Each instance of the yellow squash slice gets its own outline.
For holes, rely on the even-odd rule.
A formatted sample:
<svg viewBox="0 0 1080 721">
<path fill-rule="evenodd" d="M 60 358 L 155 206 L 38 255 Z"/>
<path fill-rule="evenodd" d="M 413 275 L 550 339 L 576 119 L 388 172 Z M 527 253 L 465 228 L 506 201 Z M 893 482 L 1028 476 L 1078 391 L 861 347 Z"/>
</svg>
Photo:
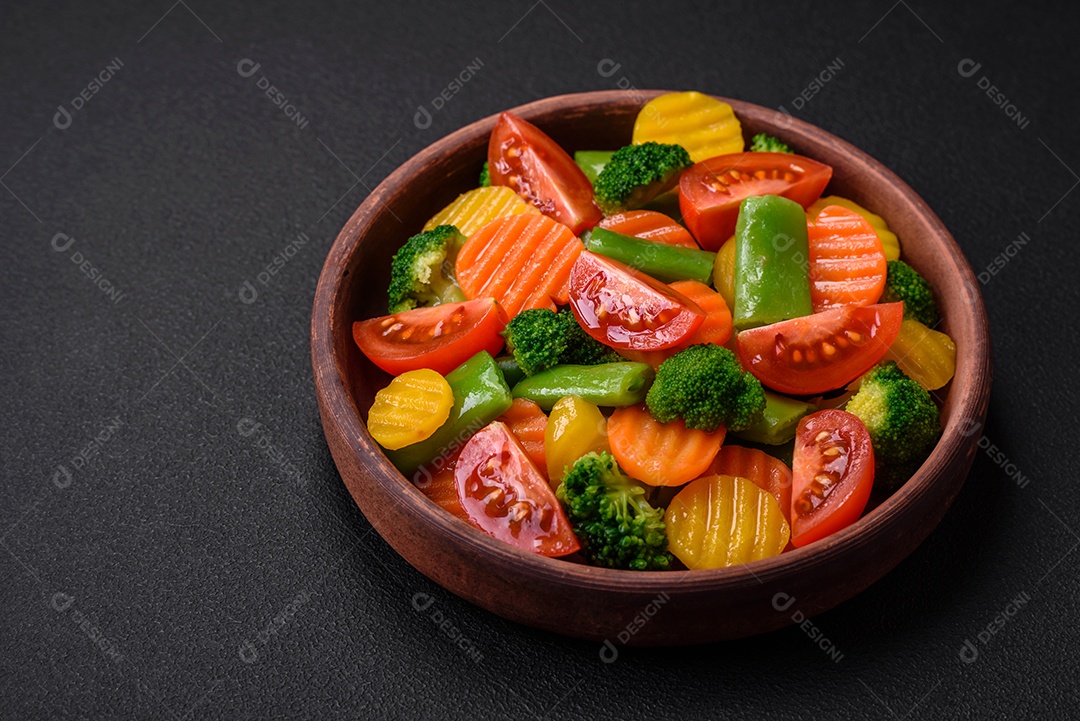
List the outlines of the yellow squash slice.
<svg viewBox="0 0 1080 721">
<path fill-rule="evenodd" d="M 377 392 L 368 415 L 367 427 L 371 435 L 380 445 L 389 450 L 396 450 L 429 438 L 447 419 L 454 401 L 452 389 L 444 377 L 432 369 L 421 369 L 406 372 L 394 378 L 388 386 Z"/>
<path fill-rule="evenodd" d="M 660 143 L 680 145 L 686 149 L 694 164 L 715 156 L 743 152 L 744 146 L 741 125 L 730 105 L 700 92 L 690 91 L 660 95 L 644 105 L 636 118 L 632 138 L 634 145 L 651 141 Z"/>
<path fill-rule="evenodd" d="M 665 517 L 668 529 L 669 550 L 690 569 L 701 569 L 727 567 L 777 555 L 787 546 L 790 536 L 790 528 L 775 497 L 745 478 L 723 475 L 712 475 L 695 480 L 678 493 L 668 506 Z"/>
<path fill-rule="evenodd" d="M 540 214 L 537 208 L 523 199 L 507 186 L 491 186 L 474 189 L 461 195 L 429 220 L 422 230 L 430 230 L 440 225 L 453 225 L 466 237 L 470 236 L 477 230 L 492 221 L 502 217 L 520 214 Z"/>
<path fill-rule="evenodd" d="M 936 390 L 947 384 L 955 374 L 956 366 L 956 347 L 954 341 L 946 334 L 929 328 L 918 320 L 908 319 L 902 322 L 899 333 L 883 360 L 894 360 L 904 373 L 928 390 Z"/>
</svg>

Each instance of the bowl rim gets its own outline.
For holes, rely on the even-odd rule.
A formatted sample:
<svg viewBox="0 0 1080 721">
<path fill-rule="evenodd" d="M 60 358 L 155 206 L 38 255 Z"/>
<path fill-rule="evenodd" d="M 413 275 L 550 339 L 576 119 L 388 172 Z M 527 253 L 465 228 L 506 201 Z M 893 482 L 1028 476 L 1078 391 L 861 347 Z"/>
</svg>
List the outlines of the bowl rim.
<svg viewBox="0 0 1080 721">
<path fill-rule="evenodd" d="M 903 486 L 854 523 L 820 541 L 772 557 L 726 568 L 679 571 L 631 571 L 596 567 L 533 554 L 498 540 L 459 520 L 429 500 L 380 451 L 374 454 L 375 465 L 361 465 L 369 479 L 384 486 L 392 497 L 437 536 L 450 536 L 454 543 L 492 561 L 492 568 L 513 568 L 538 580 L 566 583 L 598 591 L 632 591 L 636 593 L 681 592 L 707 592 L 780 580 L 790 571 L 806 572 L 808 568 L 833 562 L 875 535 L 884 541 L 894 521 L 926 495 L 941 472 L 947 470 L 955 456 L 965 453 L 963 440 L 974 432 L 962 420 L 985 418 L 990 386 L 990 348 L 988 343 L 972 343 L 971 352 L 957 358 L 957 376 L 963 367 L 974 381 L 960 398 L 949 398 L 954 407 L 949 421 L 930 456 Z M 439 157 L 475 136 L 489 134 L 498 117 L 498 113 L 476 120 L 425 147 L 389 174 L 360 204 L 335 238 L 319 278 L 312 310 L 311 341 L 316 391 L 348 439 L 367 438 L 371 447 L 377 449 L 351 399 L 334 352 L 333 319 L 334 302 L 346 282 L 356 282 L 339 268 L 363 243 L 363 220 L 383 205 L 383 198 L 408 178 L 421 172 L 431 157 Z M 962 278 L 971 321 L 979 336 L 989 340 L 988 320 L 973 270 L 946 226 L 910 186 L 880 162 L 852 144 L 808 122 L 756 104 L 720 96 L 712 96 L 731 105 L 737 116 L 783 115 L 786 128 L 830 145 L 864 162 L 867 170 L 859 175 L 875 175 L 916 208 L 946 248 L 945 259 Z M 553 96 L 507 109 L 526 119 L 560 109 L 630 100 L 642 103 L 669 90 L 606 90 Z M 367 518 L 375 527 L 380 519 Z M 349 441 L 354 451 L 359 441 Z"/>
</svg>

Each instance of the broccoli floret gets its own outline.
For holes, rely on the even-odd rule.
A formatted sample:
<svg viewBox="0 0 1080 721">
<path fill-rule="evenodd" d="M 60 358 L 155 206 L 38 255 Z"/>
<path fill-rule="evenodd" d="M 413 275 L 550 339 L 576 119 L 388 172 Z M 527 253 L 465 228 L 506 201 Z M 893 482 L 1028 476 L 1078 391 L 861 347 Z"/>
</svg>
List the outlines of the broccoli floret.
<svg viewBox="0 0 1080 721">
<path fill-rule="evenodd" d="M 520 369 L 529 376 L 550 367 L 561 364 L 593 365 L 624 360 L 613 351 L 595 340 L 583 330 L 568 307 L 558 312 L 547 309 L 532 309 L 521 312 L 508 323 L 502 333 L 512 354 Z"/>
<path fill-rule="evenodd" d="M 595 565 L 611 568 L 634 570 L 667 570 L 672 562 L 672 556 L 667 550 L 666 526 L 662 509 L 652 507 L 645 498 L 645 490 L 622 473 L 609 453 L 589 453 L 579 459 L 571 466 L 556 493 L 582 546 L 582 552 Z"/>
<path fill-rule="evenodd" d="M 397 313 L 418 307 L 465 301 L 465 296 L 457 285 L 453 270 L 457 253 L 466 239 L 455 226 L 442 225 L 409 238 L 403 247 L 394 255 L 391 266 L 391 280 L 388 292 L 390 314 Z"/>
<path fill-rule="evenodd" d="M 727 348 L 711 344 L 697 344 L 679 352 L 667 359 L 659 366 L 654 382 L 647 395 L 646 403 L 654 418 L 662 423 L 684 418 L 687 427 L 712 432 L 722 425 L 732 431 L 744 430 L 762 419 L 766 403 L 766 396 L 759 380 L 749 373 L 742 370 L 734 353 Z"/>
<path fill-rule="evenodd" d="M 846 405 L 846 410 L 859 418 L 868 429 L 874 453 L 876 469 L 875 482 L 880 488 L 893 492 L 915 472 L 931 451 L 941 433 L 939 410 L 926 390 L 917 382 L 905 375 L 892 360 L 874 367 L 863 376 L 859 390 Z"/>
<path fill-rule="evenodd" d="M 489 163 L 485 161 L 482 168 L 479 178 L 479 187 L 487 187 L 491 186 Z"/>
<path fill-rule="evenodd" d="M 753 136 L 750 150 L 753 152 L 766 152 L 793 153 L 790 147 L 776 138 L 763 133 Z"/>
<path fill-rule="evenodd" d="M 917 320 L 932 329 L 939 321 L 940 317 L 934 299 L 933 292 L 928 282 L 916 271 L 902 260 L 887 261 L 887 275 L 886 284 L 880 302 L 904 301 L 904 318 Z"/>
<path fill-rule="evenodd" d="M 641 207 L 657 196 L 671 188 L 677 181 L 682 170 L 692 165 L 689 154 L 682 146 L 647 142 L 642 144 L 626 146 L 616 151 L 600 173 L 594 184 L 595 201 L 606 215 Z"/>
</svg>

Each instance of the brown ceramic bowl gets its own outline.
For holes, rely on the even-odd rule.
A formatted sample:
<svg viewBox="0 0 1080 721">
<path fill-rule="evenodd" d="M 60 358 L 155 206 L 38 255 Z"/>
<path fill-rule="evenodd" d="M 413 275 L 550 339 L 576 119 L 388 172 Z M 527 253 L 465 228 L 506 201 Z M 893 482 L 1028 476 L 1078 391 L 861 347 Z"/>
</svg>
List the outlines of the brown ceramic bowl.
<svg viewBox="0 0 1080 721">
<path fill-rule="evenodd" d="M 391 256 L 425 221 L 459 194 L 475 186 L 496 116 L 475 122 L 422 150 L 383 181 L 354 213 L 332 246 L 318 283 L 312 317 L 312 354 L 318 401 L 327 442 L 345 484 L 362 512 L 387 542 L 415 568 L 450 591 L 505 618 L 545 630 L 616 644 L 649 645 L 691 644 L 751 635 L 791 624 L 798 611 L 810 617 L 843 602 L 886 574 L 927 537 L 955 498 L 971 465 L 979 436 L 975 431 L 986 417 L 991 375 L 987 320 L 975 278 L 959 247 L 936 215 L 903 181 L 867 154 L 817 127 L 753 104 L 725 99 L 735 109 L 747 138 L 762 131 L 776 135 L 806 155 L 833 166 L 835 174 L 827 192 L 846 196 L 884 216 L 902 240 L 904 257 L 930 280 L 945 320 L 944 329 L 956 341 L 958 366 L 943 408 L 944 433 L 934 452 L 905 486 L 850 527 L 810 546 L 742 566 L 689 572 L 633 572 L 596 568 L 530 554 L 498 541 L 456 519 L 431 502 L 393 467 L 363 425 L 374 395 L 389 379 L 360 353 L 351 338 L 352 322 L 384 314 Z M 643 103 L 664 91 L 602 91 L 548 98 L 512 109 L 552 136 L 564 149 L 614 149 L 628 142 L 635 116 Z"/>
</svg>

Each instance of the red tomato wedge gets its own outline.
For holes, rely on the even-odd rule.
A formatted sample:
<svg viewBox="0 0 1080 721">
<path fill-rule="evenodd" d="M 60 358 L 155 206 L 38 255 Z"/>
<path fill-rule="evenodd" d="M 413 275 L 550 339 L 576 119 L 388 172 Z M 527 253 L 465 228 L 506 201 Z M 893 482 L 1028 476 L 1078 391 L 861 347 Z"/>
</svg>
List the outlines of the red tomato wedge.
<svg viewBox="0 0 1080 721">
<path fill-rule="evenodd" d="M 783 515 L 790 522 L 791 518 L 790 514 L 792 487 L 792 472 L 784 462 L 758 449 L 732 445 L 723 446 L 704 475 L 727 475 L 745 478 L 777 498 Z"/>
<path fill-rule="evenodd" d="M 715 252 L 734 233 L 741 201 L 750 196 L 779 195 L 799 203 L 805 208 L 817 200 L 833 175 L 831 167 L 802 156 L 784 153 L 748 152 L 719 156 L 705 160 L 684 171 L 680 179 L 679 200 L 684 222 L 702 248 Z"/>
<path fill-rule="evenodd" d="M 473 233 L 460 250 L 456 260 L 456 277 L 466 298 L 495 297 L 511 319 L 525 309 L 542 308 L 554 309 L 556 304 L 567 303 L 567 282 L 571 268 L 584 246 L 566 226 L 542 215 L 519 214 L 494 220 Z"/>
<path fill-rule="evenodd" d="M 704 321 L 705 313 L 695 302 L 668 286 L 622 263 L 585 250 L 571 268 L 569 282 L 569 299 L 572 311 L 580 324 L 595 339 L 616 349 L 645 350 L 659 350 L 677 345 L 694 333 Z"/>
<path fill-rule="evenodd" d="M 625 235 L 695 249 L 699 248 L 696 241 L 685 228 L 663 213 L 649 210 L 632 210 L 606 217 L 599 223 L 599 227 Z"/>
<path fill-rule="evenodd" d="M 738 354 L 742 365 L 767 386 L 782 393 L 808 395 L 843 387 L 864 373 L 882 358 L 899 333 L 903 312 L 903 302 L 855 307 L 841 307 L 741 332 L 737 337 Z"/>
<path fill-rule="evenodd" d="M 649 363 L 656 369 L 664 360 L 693 344 L 710 343 L 723 346 L 732 336 L 732 316 L 722 296 L 716 291 L 701 282 L 693 280 L 683 280 L 671 283 L 670 287 L 696 303 L 706 314 L 705 319 L 696 331 L 684 341 L 676 346 L 662 350 L 649 352 L 641 351 L 622 350 L 620 354 L 632 361 Z"/>
<path fill-rule="evenodd" d="M 816 219 L 808 224 L 809 256 L 809 269 L 812 305 L 815 312 L 838 306 L 863 306 L 876 303 L 880 298 L 885 286 L 887 271 L 886 260 L 882 244 L 873 226 L 858 213 L 840 206 L 828 206 L 821 211 Z"/>
<path fill-rule="evenodd" d="M 500 334 L 507 322 L 507 315 L 493 298 L 479 298 L 474 300 L 413 309 L 396 314 L 355 322 L 352 328 L 354 340 L 360 349 L 376 366 L 393 375 L 427 367 L 445 375 L 482 349 L 496 356 L 504 344 Z"/>
<path fill-rule="evenodd" d="M 488 149 L 488 160 L 491 184 L 510 187 L 546 215 L 569 227 L 575 235 L 595 226 L 603 215 L 594 202 L 592 185 L 581 169 L 563 149 L 537 127 L 519 117 L 504 111 L 500 116 L 490 138 Z"/>
<path fill-rule="evenodd" d="M 498 421 L 494 421 L 476 433 L 462 448 L 454 470 L 458 499 L 471 524 L 492 536 L 523 550 L 551 557 L 564 556 L 579 550 L 580 545 L 560 504 L 550 486 L 506 425 Z"/>
<path fill-rule="evenodd" d="M 874 455 L 869 435 L 863 423 L 853 414 L 841 410 L 827 409 L 805 416 L 798 425 L 793 458 L 793 482 L 791 511 L 792 527 L 791 541 L 794 546 L 801 547 L 841 530 L 856 521 L 861 515 L 869 499 L 874 477 Z"/>
</svg>

